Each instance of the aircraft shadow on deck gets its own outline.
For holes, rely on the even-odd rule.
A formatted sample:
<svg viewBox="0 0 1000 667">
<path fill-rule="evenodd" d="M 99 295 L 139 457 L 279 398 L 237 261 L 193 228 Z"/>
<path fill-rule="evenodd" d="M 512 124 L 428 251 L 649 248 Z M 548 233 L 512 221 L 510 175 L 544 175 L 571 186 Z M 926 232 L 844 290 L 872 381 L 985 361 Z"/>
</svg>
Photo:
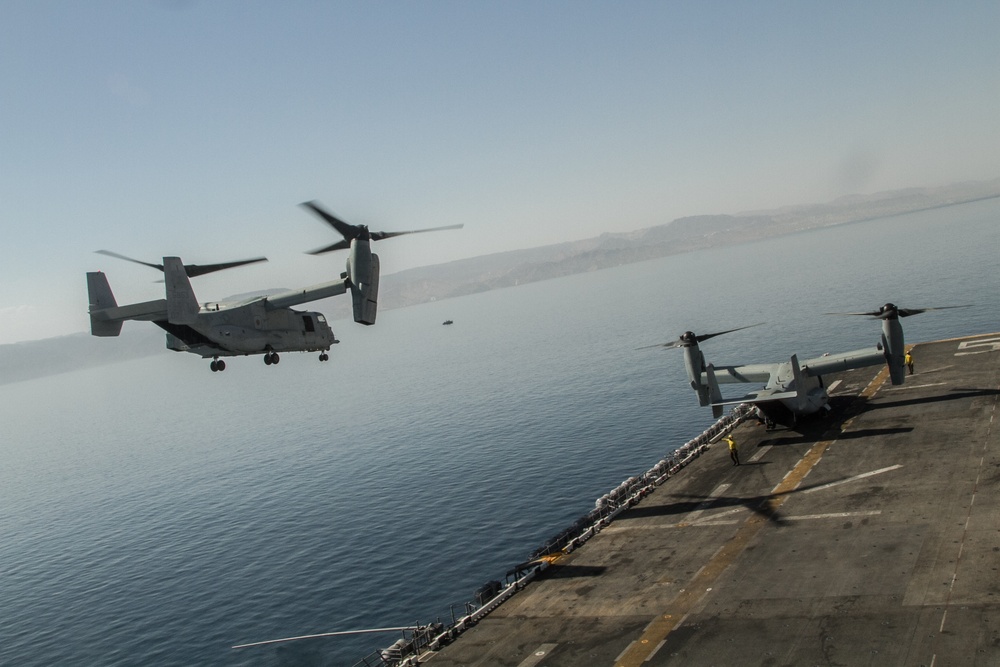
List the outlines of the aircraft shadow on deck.
<svg viewBox="0 0 1000 667">
<path fill-rule="evenodd" d="M 839 396 L 831 399 L 832 411 L 825 417 L 804 422 L 798 430 L 770 431 L 772 435 L 761 440 L 756 447 L 814 443 L 826 439 L 851 440 L 863 439 L 881 435 L 905 434 L 913 431 L 913 427 L 872 428 L 846 432 L 842 431 L 844 423 L 849 419 L 869 409 L 905 405 L 911 405 L 971 397 L 1000 395 L 1000 390 L 988 389 L 954 389 L 952 394 L 876 404 L 861 396 Z M 771 501 L 783 495 L 803 492 L 831 482 L 821 484 L 805 485 L 790 491 L 780 493 L 745 497 L 671 494 L 671 497 L 692 499 L 662 505 L 642 504 L 627 511 L 618 520 L 623 521 L 653 517 L 682 515 L 698 510 L 718 509 L 742 507 L 766 519 L 775 525 L 788 526 L 793 523 L 783 519 L 781 513 L 771 506 Z M 767 463 L 762 461 L 742 465 L 763 465 Z"/>
<path fill-rule="evenodd" d="M 794 428 L 780 426 L 766 433 L 774 437 L 762 439 L 758 446 L 792 444 L 815 442 L 834 437 L 841 429 L 845 421 L 864 410 L 866 400 L 862 397 L 853 395 L 841 395 L 830 398 L 830 412 L 811 415 L 801 419 Z"/>
<path fill-rule="evenodd" d="M 873 403 L 867 398 L 862 396 L 838 396 L 831 399 L 832 411 L 826 415 L 815 416 L 804 421 L 795 429 L 778 429 L 767 432 L 769 436 L 761 439 L 756 447 L 808 444 L 825 440 L 843 440 L 860 439 L 875 436 L 908 433 L 912 431 L 913 427 L 904 427 L 850 431 L 843 431 L 844 424 L 851 418 L 872 409 L 909 405 L 981 395 L 997 395 L 999 390 L 963 390 L 962 395 L 931 397 L 893 402 Z"/>
<path fill-rule="evenodd" d="M 925 397 L 875 403 L 867 407 L 870 409 L 879 409 L 931 404 L 946 401 L 983 397 L 991 397 L 1000 395 L 1000 390 L 994 389 L 968 388 L 952 388 L 948 394 L 943 394 Z"/>
<path fill-rule="evenodd" d="M 823 439 L 836 440 L 852 440 L 863 439 L 878 436 L 891 435 L 909 433 L 913 431 L 914 427 L 890 427 L 886 428 L 873 428 L 842 432 L 836 434 L 832 434 L 827 438 L 818 438 L 792 432 L 771 438 L 761 440 L 757 447 L 770 446 L 784 446 L 802 444 L 811 444 Z"/>
<path fill-rule="evenodd" d="M 661 505 L 641 504 L 628 510 L 619 517 L 618 521 L 653 517 L 681 515 L 697 510 L 714 510 L 727 508 L 742 507 L 766 519 L 775 525 L 788 526 L 792 524 L 784 520 L 780 512 L 771 506 L 769 502 L 783 496 L 803 492 L 833 483 L 850 479 L 846 477 L 841 479 L 801 486 L 789 491 L 770 494 L 744 497 L 734 496 L 714 496 L 683 494 L 669 494 L 675 498 L 690 498 L 691 500 Z"/>
<path fill-rule="evenodd" d="M 539 579 L 587 578 L 588 577 L 600 577 L 608 568 L 604 566 L 590 566 L 566 564 L 566 565 L 556 563 L 551 565 L 543 572 L 539 575 Z"/>
<path fill-rule="evenodd" d="M 855 431 L 841 433 L 836 440 L 850 440 L 863 439 L 877 436 L 909 433 L 913 431 L 914 427 L 892 427 L 890 428 L 876 428 L 862 429 Z"/>
</svg>

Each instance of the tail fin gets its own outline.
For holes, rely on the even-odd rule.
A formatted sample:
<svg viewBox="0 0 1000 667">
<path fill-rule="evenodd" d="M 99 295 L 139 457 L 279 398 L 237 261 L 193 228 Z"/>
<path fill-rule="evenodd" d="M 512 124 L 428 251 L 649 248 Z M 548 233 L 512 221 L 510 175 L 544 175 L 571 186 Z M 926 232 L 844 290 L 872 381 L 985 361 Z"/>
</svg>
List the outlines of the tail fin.
<svg viewBox="0 0 1000 667">
<path fill-rule="evenodd" d="M 805 382 L 801 367 L 797 359 L 797 355 L 793 354 L 790 359 L 791 369 L 793 374 L 794 384 L 796 394 L 799 399 L 804 399 L 807 393 L 805 386 Z"/>
<path fill-rule="evenodd" d="M 108 337 L 119 336 L 122 326 L 122 320 L 110 320 L 102 316 L 102 311 L 118 306 L 105 274 L 101 272 L 87 272 L 87 278 L 89 301 L 89 311 L 91 323 L 91 332 L 93 336 Z"/>
<path fill-rule="evenodd" d="M 165 279 L 168 322 L 172 324 L 193 324 L 197 318 L 200 308 L 181 259 L 176 257 L 163 257 Z"/>
<path fill-rule="evenodd" d="M 714 365 L 710 364 L 706 368 L 706 374 L 708 382 L 708 389 L 712 404 L 713 417 L 718 418 L 722 416 L 723 411 L 721 390 L 720 389 L 715 374 Z"/>
</svg>

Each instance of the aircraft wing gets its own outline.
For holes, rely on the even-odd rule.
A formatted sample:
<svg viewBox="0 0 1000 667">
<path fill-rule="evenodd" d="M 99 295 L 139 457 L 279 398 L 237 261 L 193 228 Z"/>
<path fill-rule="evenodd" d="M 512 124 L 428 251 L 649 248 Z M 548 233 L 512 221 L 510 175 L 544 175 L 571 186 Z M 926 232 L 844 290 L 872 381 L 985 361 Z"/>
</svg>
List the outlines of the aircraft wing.
<svg viewBox="0 0 1000 667">
<path fill-rule="evenodd" d="M 301 289 L 282 292 L 264 297 L 263 302 L 266 308 L 271 309 L 285 308 L 346 293 L 348 288 L 346 280 L 338 280 Z"/>
<path fill-rule="evenodd" d="M 802 372 L 809 376 L 818 376 L 886 363 L 885 353 L 877 348 L 865 349 L 825 356 L 807 360 L 801 363 Z"/>
<path fill-rule="evenodd" d="M 876 348 L 858 350 L 815 358 L 800 363 L 803 374 L 810 376 L 818 376 L 886 363 L 883 351 Z M 753 364 L 737 366 L 715 366 L 714 371 L 717 383 L 768 383 L 773 374 L 777 372 L 779 363 Z M 703 383 L 708 381 L 703 373 Z"/>
<path fill-rule="evenodd" d="M 751 364 L 739 366 L 714 366 L 715 379 L 719 383 L 767 383 L 778 368 L 778 364 Z M 702 381 L 707 383 L 707 378 Z"/>
<path fill-rule="evenodd" d="M 741 398 L 712 403 L 713 406 L 717 406 L 732 405 L 744 403 L 761 403 L 794 398 L 798 395 L 796 391 L 777 392 L 765 389 L 763 390 L 751 392 Z"/>
</svg>

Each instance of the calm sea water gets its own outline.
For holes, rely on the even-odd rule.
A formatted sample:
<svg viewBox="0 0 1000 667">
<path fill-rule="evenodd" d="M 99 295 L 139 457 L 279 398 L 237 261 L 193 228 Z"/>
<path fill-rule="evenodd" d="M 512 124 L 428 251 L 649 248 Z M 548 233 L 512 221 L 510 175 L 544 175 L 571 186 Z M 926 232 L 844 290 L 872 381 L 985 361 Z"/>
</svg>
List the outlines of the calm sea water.
<svg viewBox="0 0 1000 667">
<path fill-rule="evenodd" d="M 717 363 L 774 361 L 866 347 L 878 340 L 879 324 L 867 319 L 823 316 L 824 312 L 871 310 L 889 300 L 907 308 L 974 303 L 971 308 L 904 319 L 908 342 L 1000 330 L 1000 202 L 993 200 L 679 256 L 381 314 L 375 328 L 335 322 L 341 343 L 323 365 L 312 355 L 284 355 L 279 367 L 265 367 L 259 358 L 233 360 L 222 375 L 192 355 L 172 354 L 0 387 L 0 665 L 349 665 L 396 636 L 317 640 L 284 646 L 233 651 L 232 644 L 293 635 L 449 619 L 483 582 L 496 578 L 593 506 L 595 498 L 654 463 L 712 421 L 686 388 L 680 354 L 635 348 L 672 339 L 685 330 L 714 331 L 764 321 L 768 324 L 713 340 L 702 348 Z"/>
</svg>

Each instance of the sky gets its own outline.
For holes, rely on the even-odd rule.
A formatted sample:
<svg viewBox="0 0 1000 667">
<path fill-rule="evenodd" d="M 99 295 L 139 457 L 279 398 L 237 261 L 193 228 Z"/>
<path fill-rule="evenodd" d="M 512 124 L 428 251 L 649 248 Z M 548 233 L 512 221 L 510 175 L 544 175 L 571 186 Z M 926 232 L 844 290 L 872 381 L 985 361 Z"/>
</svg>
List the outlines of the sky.
<svg viewBox="0 0 1000 667">
<path fill-rule="evenodd" d="M 301 287 L 337 278 L 346 253 L 312 257 L 302 252 L 337 241 L 334 233 L 296 204 L 315 199 L 348 221 L 390 232 L 464 223 L 465 229 L 386 240 L 376 246 L 386 273 L 480 255 L 638 229 L 689 215 L 727 213 L 829 201 L 841 195 L 1000 178 L 1000 2 L 671 2 L 511 1 L 339 2 L 4 0 L 0 13 L 0 344 L 88 331 L 86 271 L 106 272 L 120 304 L 163 297 L 155 271 L 93 253 L 103 248 L 155 263 L 168 254 L 199 264 L 266 255 L 270 262 L 197 279 L 195 290 L 202 301 L 269 287 Z"/>
</svg>

